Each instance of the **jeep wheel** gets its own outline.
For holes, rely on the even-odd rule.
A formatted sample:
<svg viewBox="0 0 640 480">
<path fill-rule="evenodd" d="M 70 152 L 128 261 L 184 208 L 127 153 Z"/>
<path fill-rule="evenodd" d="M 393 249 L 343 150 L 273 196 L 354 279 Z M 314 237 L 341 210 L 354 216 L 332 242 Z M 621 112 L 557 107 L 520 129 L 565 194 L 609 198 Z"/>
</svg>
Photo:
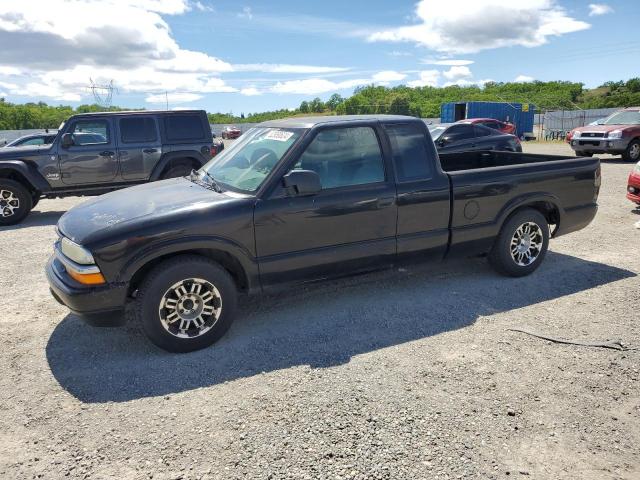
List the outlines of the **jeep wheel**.
<svg viewBox="0 0 640 480">
<path fill-rule="evenodd" d="M 230 275 L 218 264 L 206 258 L 192 255 L 184 255 L 162 263 L 151 270 L 144 280 L 138 292 L 135 309 L 137 317 L 149 339 L 159 347 L 172 352 L 189 352 L 207 347 L 221 338 L 231 325 L 235 315 L 237 299 L 236 287 Z"/>
<path fill-rule="evenodd" d="M 21 183 L 8 179 L 0 179 L 0 226 L 4 226 L 16 224 L 23 220 L 32 209 L 32 198 L 31 194 Z"/>
<path fill-rule="evenodd" d="M 544 216 L 538 211 L 531 209 L 523 209 L 512 216 L 503 226 L 488 257 L 490 263 L 495 270 L 504 275 L 516 277 L 527 275 L 536 270 L 544 259 L 548 248 L 549 238 L 549 226 Z"/>
<path fill-rule="evenodd" d="M 635 139 L 629 143 L 628 147 L 622 155 L 623 161 L 633 162 L 637 162 L 640 158 L 640 139 Z"/>
<path fill-rule="evenodd" d="M 171 167 L 166 170 L 161 177 L 161 179 L 167 179 L 188 176 L 193 168 L 191 164 L 183 163 L 179 164 Z"/>
</svg>

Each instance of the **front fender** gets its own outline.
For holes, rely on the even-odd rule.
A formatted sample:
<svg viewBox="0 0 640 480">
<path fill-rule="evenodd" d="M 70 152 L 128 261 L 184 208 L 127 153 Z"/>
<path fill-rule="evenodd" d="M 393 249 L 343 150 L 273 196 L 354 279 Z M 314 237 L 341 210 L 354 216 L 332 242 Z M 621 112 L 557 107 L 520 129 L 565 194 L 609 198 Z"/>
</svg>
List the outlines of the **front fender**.
<svg viewBox="0 0 640 480">
<path fill-rule="evenodd" d="M 41 192 L 45 192 L 51 189 L 51 186 L 35 167 L 30 165 L 23 161 L 19 160 L 0 160 L 0 171 L 10 172 L 14 172 L 19 176 L 23 178 L 29 183 L 32 188 Z"/>
<path fill-rule="evenodd" d="M 259 271 L 256 258 L 243 246 L 226 238 L 214 236 L 194 236 L 155 242 L 147 245 L 128 260 L 121 269 L 116 282 L 130 282 L 136 273 L 151 262 L 163 257 L 177 254 L 204 250 L 214 252 L 219 252 L 228 255 L 240 265 L 244 272 L 248 290 L 253 291 L 260 288 Z"/>
</svg>

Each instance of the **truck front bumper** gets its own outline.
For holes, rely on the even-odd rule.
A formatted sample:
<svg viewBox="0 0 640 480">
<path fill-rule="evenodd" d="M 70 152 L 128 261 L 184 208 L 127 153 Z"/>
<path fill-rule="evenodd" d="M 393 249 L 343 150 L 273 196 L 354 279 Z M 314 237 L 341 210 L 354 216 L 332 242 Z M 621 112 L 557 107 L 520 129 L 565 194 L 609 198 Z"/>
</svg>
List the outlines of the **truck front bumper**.
<svg viewBox="0 0 640 480">
<path fill-rule="evenodd" d="M 46 274 L 53 297 L 61 304 L 67 307 L 75 314 L 91 325 L 109 327 L 122 325 L 126 322 L 124 312 L 128 288 L 127 284 L 111 284 L 88 287 L 80 284 L 68 275 L 63 264 L 53 255 L 49 260 L 46 267 Z"/>
<path fill-rule="evenodd" d="M 578 138 L 573 138 L 570 142 L 571 148 L 575 151 L 591 153 L 601 153 L 620 154 L 625 151 L 629 143 L 629 139 L 612 139 L 593 137 L 580 137 Z"/>
</svg>

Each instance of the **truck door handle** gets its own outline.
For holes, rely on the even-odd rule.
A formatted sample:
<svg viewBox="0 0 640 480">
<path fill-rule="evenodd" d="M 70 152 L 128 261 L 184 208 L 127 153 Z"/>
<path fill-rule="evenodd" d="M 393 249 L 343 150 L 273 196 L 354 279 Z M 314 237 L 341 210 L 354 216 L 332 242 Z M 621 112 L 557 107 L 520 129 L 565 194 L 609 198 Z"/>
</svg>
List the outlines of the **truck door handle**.
<svg viewBox="0 0 640 480">
<path fill-rule="evenodd" d="M 110 151 L 104 151 L 100 153 L 100 157 L 101 156 L 107 157 L 114 156 L 114 152 Z"/>
<path fill-rule="evenodd" d="M 148 148 L 143 150 L 143 153 L 151 154 L 152 153 L 156 153 L 157 151 L 157 149 L 153 148 Z"/>
</svg>

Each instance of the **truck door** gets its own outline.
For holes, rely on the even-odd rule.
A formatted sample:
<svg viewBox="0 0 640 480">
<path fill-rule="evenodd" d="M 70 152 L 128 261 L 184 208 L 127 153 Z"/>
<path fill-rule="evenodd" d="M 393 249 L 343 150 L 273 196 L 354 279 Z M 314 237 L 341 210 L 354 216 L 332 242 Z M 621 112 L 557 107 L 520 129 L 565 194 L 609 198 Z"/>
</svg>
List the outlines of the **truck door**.
<svg viewBox="0 0 640 480">
<path fill-rule="evenodd" d="M 120 161 L 121 175 L 124 180 L 143 180 L 148 179 L 153 169 L 158 162 L 162 154 L 162 148 L 156 117 L 136 114 L 128 117 L 124 116 L 118 118 L 119 144 L 118 152 Z"/>
<path fill-rule="evenodd" d="M 425 128 L 420 124 L 413 122 L 405 124 L 390 123 L 384 126 L 390 142 L 393 162 L 396 177 L 398 218 L 397 227 L 397 250 L 399 258 L 409 258 L 415 255 L 422 257 L 441 257 L 445 254 L 449 237 L 450 199 L 450 186 L 448 176 L 440 170 L 436 151 Z"/>
<path fill-rule="evenodd" d="M 395 199 L 395 185 L 388 161 L 383 155 L 379 140 L 379 132 L 372 125 L 337 127 L 320 129 L 290 169 L 314 170 L 320 177 L 322 190 L 314 196 L 289 197 L 280 185 L 270 196 L 257 204 L 254 215 L 256 243 L 260 272 L 263 285 L 300 281 L 339 275 L 394 263 L 396 251 L 395 237 L 397 214 Z"/>
<path fill-rule="evenodd" d="M 59 163 L 62 182 L 69 185 L 95 184 L 113 181 L 117 175 L 118 169 L 117 151 L 113 125 L 111 118 L 92 116 L 88 118 L 81 118 L 71 121 L 70 125 L 63 132 L 72 134 L 73 144 L 65 148 L 59 145 Z"/>
</svg>

